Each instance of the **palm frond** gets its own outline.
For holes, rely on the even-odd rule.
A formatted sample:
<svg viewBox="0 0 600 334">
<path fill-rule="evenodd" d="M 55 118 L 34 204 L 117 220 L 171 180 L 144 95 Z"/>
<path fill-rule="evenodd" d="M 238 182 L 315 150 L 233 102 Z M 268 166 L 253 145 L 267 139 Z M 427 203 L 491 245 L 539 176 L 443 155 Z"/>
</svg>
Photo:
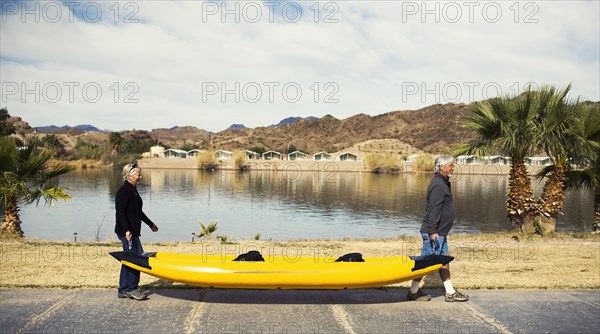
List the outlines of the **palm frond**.
<svg viewBox="0 0 600 334">
<path fill-rule="evenodd" d="M 566 173 L 567 179 L 565 183 L 565 188 L 570 190 L 581 189 L 592 190 L 596 188 L 600 187 L 600 175 L 592 170 L 590 169 L 583 169 L 585 170 L 567 171 Z"/>
</svg>

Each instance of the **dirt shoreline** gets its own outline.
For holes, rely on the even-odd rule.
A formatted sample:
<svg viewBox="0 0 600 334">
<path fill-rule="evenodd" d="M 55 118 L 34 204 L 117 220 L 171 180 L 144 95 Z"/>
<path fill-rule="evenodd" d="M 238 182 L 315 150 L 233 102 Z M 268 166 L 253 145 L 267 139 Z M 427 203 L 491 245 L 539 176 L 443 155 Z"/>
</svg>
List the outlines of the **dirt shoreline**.
<svg viewBox="0 0 600 334">
<path fill-rule="evenodd" d="M 452 235 L 450 241 L 450 252 L 455 258 L 451 265 L 454 285 L 464 289 L 600 289 L 600 235 L 582 234 L 557 234 L 548 237 L 526 236 L 501 233 L 497 234 Z M 120 244 L 114 241 L 101 243 L 83 243 L 55 242 L 25 239 L 21 241 L 0 240 L 0 287 L 17 288 L 112 288 L 116 286 L 120 265 L 107 252 L 120 250 Z M 292 261 L 299 256 L 336 258 L 344 253 L 359 252 L 366 257 L 401 255 L 419 255 L 422 242 L 416 237 L 401 237 L 392 239 L 360 240 L 322 240 L 278 241 L 246 240 L 225 244 L 212 241 L 144 243 L 144 249 L 148 251 L 199 254 L 239 254 L 256 248 L 265 256 L 277 255 L 287 257 Z M 145 287 L 182 288 L 187 286 L 164 281 L 144 274 L 141 282 Z M 431 288 L 442 288 L 440 277 L 436 274 L 426 277 L 425 284 Z M 395 284 L 394 287 L 408 287 L 408 282 Z"/>
</svg>

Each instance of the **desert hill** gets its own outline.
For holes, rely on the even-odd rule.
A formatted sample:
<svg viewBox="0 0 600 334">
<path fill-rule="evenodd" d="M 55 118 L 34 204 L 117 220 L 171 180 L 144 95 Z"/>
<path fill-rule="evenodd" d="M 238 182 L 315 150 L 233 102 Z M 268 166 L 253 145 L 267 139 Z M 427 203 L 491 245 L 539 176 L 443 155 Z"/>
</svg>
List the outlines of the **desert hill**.
<svg viewBox="0 0 600 334">
<path fill-rule="evenodd" d="M 359 152 L 393 151 L 406 156 L 417 152 L 440 153 L 447 152 L 450 144 L 468 141 L 469 137 L 459 125 L 459 120 L 469 106 L 464 104 L 438 104 L 412 111 L 394 111 L 375 116 L 359 114 L 341 120 L 329 115 L 318 118 L 288 118 L 291 122 L 280 122 L 278 126 L 271 125 L 252 129 L 240 126 L 214 133 L 192 126 L 154 129 L 150 131 L 138 130 L 126 131 L 122 133 L 122 137 L 137 139 L 150 144 L 160 144 L 170 148 L 195 147 L 202 149 L 223 149 L 227 150 L 261 148 L 285 152 L 291 147 L 310 154 L 322 151 L 333 153 L 348 150 Z M 108 139 L 108 135 L 102 132 L 85 132 L 80 129 L 71 128 L 56 133 L 68 152 L 74 146 L 78 139 L 95 144 Z M 23 128 L 27 127 L 26 123 L 19 119 Z"/>
<path fill-rule="evenodd" d="M 167 146 L 171 148 L 180 148 L 187 144 L 202 148 L 206 147 L 210 135 L 208 131 L 191 126 L 184 126 L 171 129 L 159 128 L 161 129 L 154 129 L 148 133 L 154 139 L 155 143 L 153 144 L 159 143 Z"/>
<path fill-rule="evenodd" d="M 286 151 L 288 145 L 294 145 L 297 149 L 310 153 L 321 151 L 334 152 L 339 151 L 359 143 L 374 139 L 393 139 L 410 145 L 422 151 L 433 153 L 439 153 L 448 151 L 449 145 L 471 139 L 459 125 L 459 119 L 466 111 L 469 106 L 462 104 L 439 104 L 414 111 L 395 111 L 375 116 L 360 114 L 341 120 L 329 115 L 313 120 L 301 120 L 294 123 L 276 127 L 261 127 L 236 131 L 223 131 L 211 136 L 211 148 L 239 149 L 257 146 L 280 151 Z"/>
</svg>

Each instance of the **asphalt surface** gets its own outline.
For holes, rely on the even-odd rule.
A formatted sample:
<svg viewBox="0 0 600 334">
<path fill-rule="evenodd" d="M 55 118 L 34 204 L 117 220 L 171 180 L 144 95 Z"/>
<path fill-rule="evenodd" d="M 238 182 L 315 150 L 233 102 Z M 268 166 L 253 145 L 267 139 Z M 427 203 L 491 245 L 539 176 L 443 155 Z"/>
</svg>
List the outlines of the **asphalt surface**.
<svg viewBox="0 0 600 334">
<path fill-rule="evenodd" d="M 600 333 L 600 290 L 519 290 L 463 291 L 471 295 L 471 301 L 463 303 L 446 303 L 441 290 L 423 290 L 434 297 L 430 302 L 406 301 L 407 289 L 399 288 L 367 289 L 326 291 L 320 290 L 263 290 L 185 289 L 145 290 L 149 298 L 144 301 L 117 298 L 115 290 L 11 289 L 0 289 L 0 333 L 268 333 L 500 333 Z"/>
</svg>

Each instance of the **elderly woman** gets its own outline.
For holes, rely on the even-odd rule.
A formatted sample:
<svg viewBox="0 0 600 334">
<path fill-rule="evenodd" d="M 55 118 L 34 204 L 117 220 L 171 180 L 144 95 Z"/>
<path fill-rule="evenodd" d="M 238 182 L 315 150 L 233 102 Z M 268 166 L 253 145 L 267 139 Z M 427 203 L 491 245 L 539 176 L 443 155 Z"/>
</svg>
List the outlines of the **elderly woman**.
<svg viewBox="0 0 600 334">
<path fill-rule="evenodd" d="M 115 200 L 116 218 L 115 232 L 122 243 L 124 251 L 134 251 L 139 253 L 143 253 L 143 249 L 140 241 L 141 223 L 142 221 L 148 225 L 153 232 L 158 232 L 158 227 L 146 215 L 142 210 L 143 202 L 137 190 L 136 186 L 141 178 L 141 168 L 136 164 L 128 164 L 123 169 L 123 184 L 117 192 Z M 129 298 L 138 300 L 142 300 L 148 298 L 139 290 L 140 272 L 122 264 L 121 268 L 118 292 L 118 298 Z"/>
</svg>

